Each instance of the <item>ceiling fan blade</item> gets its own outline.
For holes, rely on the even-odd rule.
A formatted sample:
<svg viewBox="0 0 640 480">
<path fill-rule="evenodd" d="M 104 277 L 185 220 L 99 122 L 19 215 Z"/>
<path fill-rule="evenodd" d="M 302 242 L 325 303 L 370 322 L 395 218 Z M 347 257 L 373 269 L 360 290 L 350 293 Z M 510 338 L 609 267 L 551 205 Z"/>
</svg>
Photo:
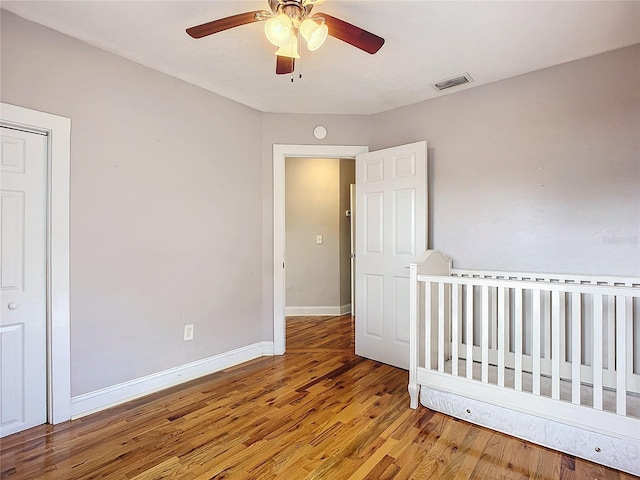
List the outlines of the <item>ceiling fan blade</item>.
<svg viewBox="0 0 640 480">
<path fill-rule="evenodd" d="M 295 64 L 295 59 L 293 58 L 281 56 L 277 56 L 276 69 L 276 74 L 289 74 L 294 72 Z"/>
<path fill-rule="evenodd" d="M 186 31 L 192 38 L 200 38 L 232 28 L 243 25 L 263 20 L 266 18 L 264 14 L 269 15 L 268 12 L 262 11 L 252 11 L 231 16 L 216 20 L 200 25 L 188 28 Z"/>
<path fill-rule="evenodd" d="M 370 54 L 375 54 L 382 47 L 385 42 L 383 38 L 376 35 L 349 23 L 324 13 L 317 13 L 312 17 L 321 17 L 325 19 L 328 30 L 328 35 L 350 44 Z"/>
</svg>

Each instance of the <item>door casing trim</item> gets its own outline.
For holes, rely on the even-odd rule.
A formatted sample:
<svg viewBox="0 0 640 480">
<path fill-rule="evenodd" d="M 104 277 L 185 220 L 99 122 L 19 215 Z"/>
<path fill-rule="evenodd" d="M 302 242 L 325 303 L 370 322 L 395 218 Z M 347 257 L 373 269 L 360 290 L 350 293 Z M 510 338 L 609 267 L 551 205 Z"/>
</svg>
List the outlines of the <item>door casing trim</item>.
<svg viewBox="0 0 640 480">
<path fill-rule="evenodd" d="M 315 145 L 296 145 L 274 144 L 273 149 L 273 327 L 274 355 L 281 355 L 285 353 L 286 345 L 285 298 L 285 162 L 286 157 L 311 158 L 355 158 L 356 155 L 369 152 L 369 146 L 337 146 Z"/>
<path fill-rule="evenodd" d="M 0 123 L 5 126 L 45 134 L 47 138 L 47 273 L 47 359 L 47 418 L 49 423 L 56 424 L 69 420 L 71 414 L 69 282 L 69 217 L 70 149 L 71 119 L 5 103 L 0 103 Z"/>
</svg>

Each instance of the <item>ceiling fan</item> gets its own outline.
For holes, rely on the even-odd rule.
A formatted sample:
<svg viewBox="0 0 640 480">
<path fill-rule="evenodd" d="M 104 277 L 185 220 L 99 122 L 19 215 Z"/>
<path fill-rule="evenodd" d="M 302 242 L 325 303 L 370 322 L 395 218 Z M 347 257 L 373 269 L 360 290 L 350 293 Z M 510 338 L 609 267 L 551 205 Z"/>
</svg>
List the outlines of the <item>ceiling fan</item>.
<svg viewBox="0 0 640 480">
<path fill-rule="evenodd" d="M 219 19 L 189 28 L 185 31 L 193 38 L 200 38 L 232 28 L 255 22 L 265 22 L 265 33 L 269 41 L 278 48 L 276 52 L 276 74 L 292 74 L 295 68 L 295 59 L 300 58 L 299 49 L 300 37 L 304 38 L 310 51 L 318 49 L 324 42 L 327 36 L 331 36 L 358 48 L 370 54 L 376 53 L 383 45 L 385 41 L 383 38 L 342 20 L 323 13 L 311 14 L 313 7 L 324 2 L 324 0 L 268 0 L 271 12 L 264 10 L 247 12 Z"/>
</svg>

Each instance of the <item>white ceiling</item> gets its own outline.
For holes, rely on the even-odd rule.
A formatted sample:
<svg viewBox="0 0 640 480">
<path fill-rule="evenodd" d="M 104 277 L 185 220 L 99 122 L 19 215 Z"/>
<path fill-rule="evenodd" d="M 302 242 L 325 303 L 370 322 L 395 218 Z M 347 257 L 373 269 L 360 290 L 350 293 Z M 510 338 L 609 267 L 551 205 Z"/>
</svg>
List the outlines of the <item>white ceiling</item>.
<svg viewBox="0 0 640 480">
<path fill-rule="evenodd" d="M 371 114 L 443 95 L 432 88 L 431 83 L 466 72 L 475 80 L 473 84 L 452 89 L 450 93 L 634 44 L 640 43 L 640 1 L 497 1 L 353 1 L 329 0 L 315 9 L 352 23 L 385 38 L 387 42 L 377 54 L 370 55 L 331 37 L 318 51 L 310 52 L 303 48 L 298 64 L 302 79 L 276 75 L 274 49 L 264 37 L 262 24 L 254 23 L 196 40 L 184 33 L 186 28 L 237 13 L 255 10 L 269 10 L 267 0 L 165 1 L 2 1 L 1 7 L 21 16 L 262 111 L 301 113 Z"/>
</svg>

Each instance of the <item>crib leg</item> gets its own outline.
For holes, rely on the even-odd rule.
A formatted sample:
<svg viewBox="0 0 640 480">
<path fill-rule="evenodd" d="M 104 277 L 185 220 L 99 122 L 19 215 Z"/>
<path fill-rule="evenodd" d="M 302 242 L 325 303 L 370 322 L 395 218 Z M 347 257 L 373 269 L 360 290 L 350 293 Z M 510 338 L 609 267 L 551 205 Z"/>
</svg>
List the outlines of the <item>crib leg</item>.
<svg viewBox="0 0 640 480">
<path fill-rule="evenodd" d="M 416 383 L 409 383 L 408 388 L 409 393 L 410 397 L 410 408 L 415 409 L 417 409 L 418 405 L 419 394 L 420 390 L 420 386 Z"/>
</svg>

